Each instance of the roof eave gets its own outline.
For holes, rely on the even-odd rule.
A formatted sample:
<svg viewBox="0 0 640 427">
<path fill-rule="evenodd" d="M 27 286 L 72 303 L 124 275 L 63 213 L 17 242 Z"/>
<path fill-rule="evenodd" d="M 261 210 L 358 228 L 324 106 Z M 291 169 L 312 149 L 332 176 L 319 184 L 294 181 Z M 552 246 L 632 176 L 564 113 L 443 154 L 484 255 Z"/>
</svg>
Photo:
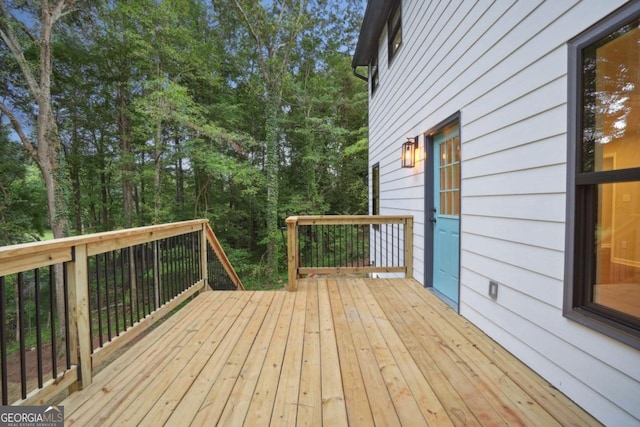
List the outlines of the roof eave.
<svg viewBox="0 0 640 427">
<path fill-rule="evenodd" d="M 351 65 L 354 69 L 360 66 L 367 66 L 374 55 L 374 52 L 377 48 L 377 42 L 383 28 L 386 23 L 389 11 L 393 5 L 397 4 L 400 0 L 369 0 L 367 5 L 356 48 L 353 56 Z"/>
</svg>

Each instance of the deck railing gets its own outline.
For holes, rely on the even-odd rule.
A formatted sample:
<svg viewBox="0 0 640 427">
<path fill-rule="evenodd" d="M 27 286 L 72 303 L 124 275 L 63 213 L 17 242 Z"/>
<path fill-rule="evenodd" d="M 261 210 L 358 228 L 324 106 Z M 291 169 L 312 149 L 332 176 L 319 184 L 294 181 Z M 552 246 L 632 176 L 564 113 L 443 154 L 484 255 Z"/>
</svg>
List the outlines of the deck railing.
<svg viewBox="0 0 640 427">
<path fill-rule="evenodd" d="M 65 389 L 72 391 L 92 383 L 93 368 L 194 294 L 209 289 L 244 289 L 206 220 L 195 220 L 185 222 L 137 228 L 6 247 L 0 247 L 0 363 L 2 404 L 44 404 L 53 396 Z"/>
<path fill-rule="evenodd" d="M 293 291 L 297 289 L 297 279 L 306 274 L 347 274 L 370 273 L 404 273 L 405 277 L 413 277 L 413 216 L 368 216 L 359 216 L 296 216 L 287 218 L 288 250 L 288 290 Z"/>
</svg>

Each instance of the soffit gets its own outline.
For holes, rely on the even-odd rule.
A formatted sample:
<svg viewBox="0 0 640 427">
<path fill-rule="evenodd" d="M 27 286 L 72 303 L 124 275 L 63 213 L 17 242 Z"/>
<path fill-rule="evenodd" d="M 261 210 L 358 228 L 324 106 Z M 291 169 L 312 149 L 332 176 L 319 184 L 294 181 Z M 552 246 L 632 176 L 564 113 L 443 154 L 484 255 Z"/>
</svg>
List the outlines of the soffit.
<svg viewBox="0 0 640 427">
<path fill-rule="evenodd" d="M 386 23 L 389 12 L 392 7 L 400 2 L 400 0 L 369 0 L 367 5 L 356 48 L 352 61 L 352 67 L 355 68 L 359 66 L 367 66 L 377 50 L 377 43 L 382 30 Z"/>
</svg>

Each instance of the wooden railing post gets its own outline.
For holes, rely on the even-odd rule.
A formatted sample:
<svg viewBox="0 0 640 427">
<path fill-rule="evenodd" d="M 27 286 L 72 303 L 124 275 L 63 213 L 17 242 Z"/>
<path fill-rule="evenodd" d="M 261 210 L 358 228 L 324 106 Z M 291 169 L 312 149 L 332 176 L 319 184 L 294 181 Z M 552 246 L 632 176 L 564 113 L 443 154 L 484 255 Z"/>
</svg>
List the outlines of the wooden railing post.
<svg viewBox="0 0 640 427">
<path fill-rule="evenodd" d="M 405 275 L 406 278 L 413 278 L 413 217 L 407 217 L 404 221 L 404 246 L 405 268 L 406 268 Z"/>
<path fill-rule="evenodd" d="M 73 247 L 74 253 L 73 260 L 67 264 L 68 268 L 68 278 L 69 330 L 70 353 L 71 363 L 78 366 L 79 384 L 80 389 L 85 388 L 92 383 L 92 357 L 91 352 L 92 348 L 90 322 L 88 282 L 87 244 L 81 244 Z"/>
<path fill-rule="evenodd" d="M 201 275 L 201 279 L 205 282 L 201 292 L 207 291 L 211 289 L 209 286 L 208 281 L 207 251 L 208 247 L 207 236 L 207 232 L 208 224 L 203 222 L 202 226 L 200 244 L 200 253 Z"/>
<path fill-rule="evenodd" d="M 297 291 L 298 269 L 299 262 L 298 257 L 298 217 L 290 217 L 286 219 L 287 227 L 287 238 L 288 246 L 287 250 L 288 270 L 288 278 L 287 291 Z"/>
</svg>

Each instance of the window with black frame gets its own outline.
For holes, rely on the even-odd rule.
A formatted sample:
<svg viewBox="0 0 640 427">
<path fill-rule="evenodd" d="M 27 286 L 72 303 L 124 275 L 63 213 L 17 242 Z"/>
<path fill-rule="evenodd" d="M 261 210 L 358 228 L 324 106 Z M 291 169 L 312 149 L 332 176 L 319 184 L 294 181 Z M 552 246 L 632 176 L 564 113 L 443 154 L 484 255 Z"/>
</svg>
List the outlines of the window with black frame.
<svg viewBox="0 0 640 427">
<path fill-rule="evenodd" d="M 389 16 L 387 29 L 388 31 L 388 60 L 390 64 L 392 60 L 399 48 L 402 43 L 402 27 L 401 10 L 400 3 L 399 1 L 396 7 L 392 10 Z"/>
<path fill-rule="evenodd" d="M 566 286 L 565 315 L 632 345 L 640 348 L 640 4 L 636 1 L 632 6 L 617 12 L 575 39 L 570 45 L 570 79 L 575 99 L 570 99 L 570 136 L 568 205 L 568 273 Z"/>
<path fill-rule="evenodd" d="M 375 56 L 372 60 L 370 66 L 370 73 L 371 79 L 370 77 L 371 85 L 371 94 L 373 95 L 375 92 L 377 88 L 379 83 L 378 62 L 378 57 L 377 52 Z"/>
<path fill-rule="evenodd" d="M 380 215 L 380 172 L 379 165 L 377 162 L 372 168 L 372 215 Z"/>
</svg>

